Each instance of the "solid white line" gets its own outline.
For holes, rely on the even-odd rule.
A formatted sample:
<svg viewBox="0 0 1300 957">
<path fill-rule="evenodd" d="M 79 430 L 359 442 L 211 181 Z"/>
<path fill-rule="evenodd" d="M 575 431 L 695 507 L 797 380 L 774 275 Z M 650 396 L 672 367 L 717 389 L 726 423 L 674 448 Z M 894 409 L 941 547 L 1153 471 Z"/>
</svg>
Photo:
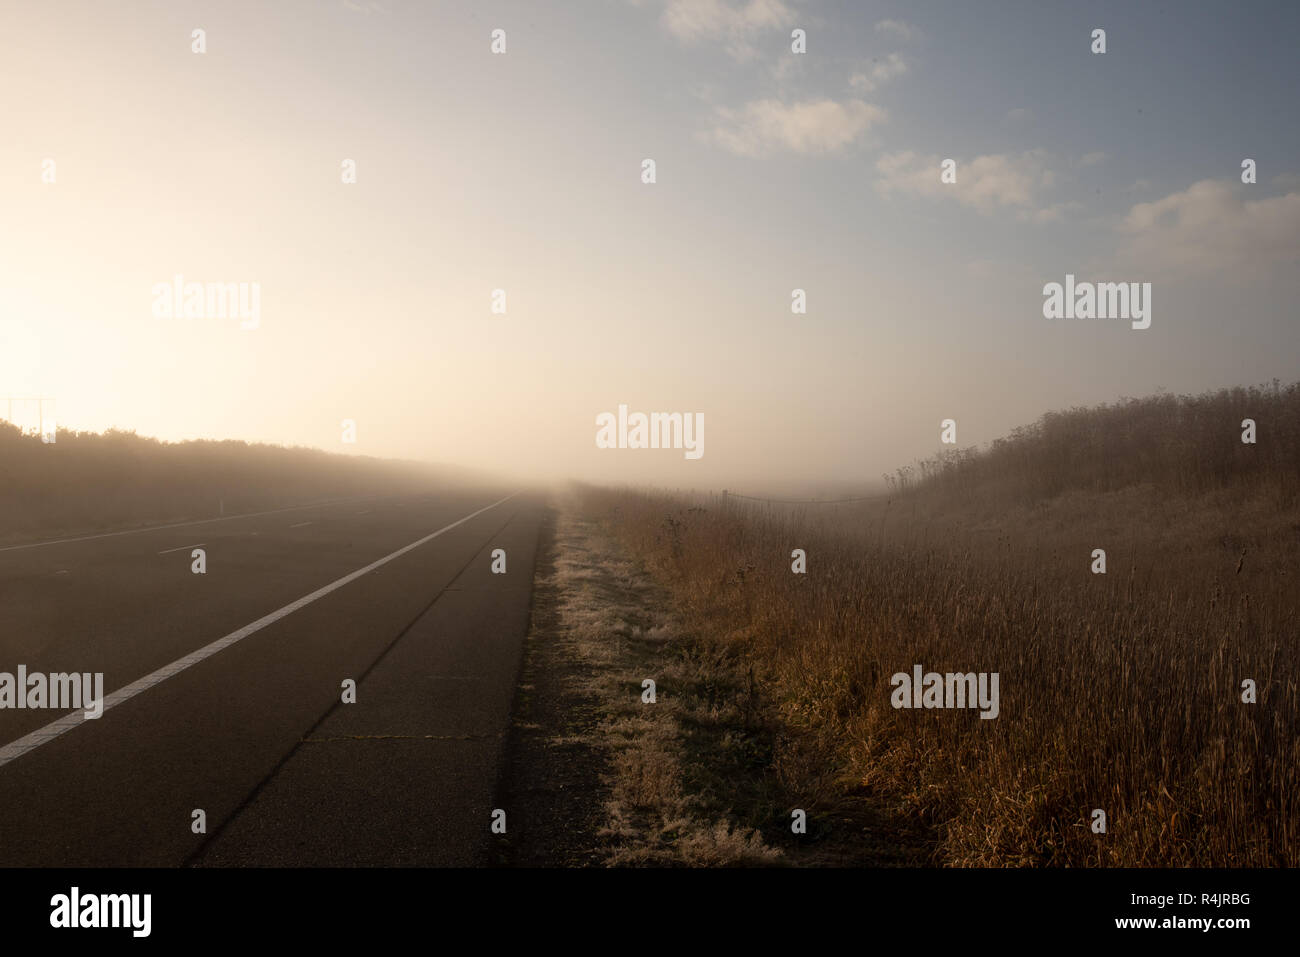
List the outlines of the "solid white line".
<svg viewBox="0 0 1300 957">
<path fill-rule="evenodd" d="M 263 617 L 169 664 L 106 696 L 103 701 L 104 712 L 225 649 L 256 632 L 344 586 L 373 570 L 411 551 L 519 494 L 515 492 L 458 520 Z M 86 720 L 84 710 L 77 710 L 56 720 L 0 749 L 0 767 L 29 751 L 78 726 Z"/>
<path fill-rule="evenodd" d="M 44 541 L 0 547 L 0 552 L 33 548 L 51 545 L 85 541 L 118 536 L 143 533 L 160 530 L 228 521 L 309 508 L 326 507 L 331 505 L 346 503 L 357 499 L 342 499 L 340 500 L 329 500 L 298 506 L 185 522 L 147 526 L 142 528 L 125 530 L 71 538 Z"/>
<path fill-rule="evenodd" d="M 205 543 L 197 543 L 196 545 L 182 546 L 157 552 L 160 555 L 170 553 L 176 551 L 200 547 L 204 547 Z"/>
<path fill-rule="evenodd" d="M 296 528 L 306 526 L 313 523 L 309 521 L 307 522 L 303 522 L 299 523 L 289 526 L 289 528 Z"/>
</svg>

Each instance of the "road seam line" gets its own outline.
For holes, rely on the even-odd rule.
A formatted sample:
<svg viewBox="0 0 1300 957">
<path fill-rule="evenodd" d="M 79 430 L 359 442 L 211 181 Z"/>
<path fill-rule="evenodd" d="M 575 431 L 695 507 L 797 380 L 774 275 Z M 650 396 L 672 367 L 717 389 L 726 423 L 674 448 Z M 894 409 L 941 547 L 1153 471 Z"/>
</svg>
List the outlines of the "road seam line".
<svg viewBox="0 0 1300 957">
<path fill-rule="evenodd" d="M 304 732 L 299 742 L 289 749 L 276 765 L 216 827 L 208 832 L 198 846 L 185 859 L 180 866 L 194 866 L 224 837 L 227 827 L 254 803 L 270 782 L 274 780 L 312 737 L 341 707 L 339 700 L 335 700 L 331 706 Z M 421 610 L 356 678 L 358 689 L 398 644 L 435 606 L 451 585 L 469 570 L 475 560 L 519 514 L 516 510 L 506 520 L 474 553 L 443 588 L 439 590 Z M 500 501 L 513 498 L 517 492 Z"/>
</svg>

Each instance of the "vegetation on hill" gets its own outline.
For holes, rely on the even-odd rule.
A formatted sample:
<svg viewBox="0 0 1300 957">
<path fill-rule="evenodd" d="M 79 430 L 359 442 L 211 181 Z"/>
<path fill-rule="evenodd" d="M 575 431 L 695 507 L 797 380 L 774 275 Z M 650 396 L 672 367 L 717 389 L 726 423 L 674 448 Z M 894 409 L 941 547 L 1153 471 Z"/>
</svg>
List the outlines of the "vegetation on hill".
<svg viewBox="0 0 1300 957">
<path fill-rule="evenodd" d="M 1276 379 L 1270 386 L 1230 388 L 1195 396 L 1164 394 L 1051 413 L 982 449 L 954 449 L 884 477 L 892 492 L 923 490 L 943 495 L 986 495 L 1005 501 L 1049 498 L 1068 490 L 1109 492 L 1147 483 L 1178 494 L 1201 493 L 1232 487 L 1263 489 L 1275 493 L 1279 501 L 1293 504 L 1300 487 L 1300 382 L 1283 388 Z M 1256 443 L 1242 443 L 1246 420 L 1256 423 Z"/>
<path fill-rule="evenodd" d="M 783 508 L 723 499 L 589 488 L 586 505 L 671 592 L 682 619 L 724 656 L 738 656 L 754 668 L 756 686 L 782 717 L 782 730 L 770 770 L 814 817 L 865 795 L 888 802 L 932 831 L 936 863 L 965 865 L 1294 866 L 1300 861 L 1300 665 L 1295 636 L 1300 617 L 1300 513 L 1295 492 L 1300 473 L 1300 389 L 1274 386 L 1187 397 L 1165 395 L 1048 415 L 986 451 L 944 455 L 896 477 L 894 494 L 854 505 Z M 986 721 L 974 710 L 894 709 L 891 678 L 919 664 L 927 671 L 1000 673 L 1000 715 Z M 1257 444 L 1241 443 L 1244 418 L 1256 420 Z M 807 573 L 792 571 L 794 549 L 806 551 Z M 1094 831 L 1097 810 L 1106 812 L 1106 832 Z M 1097 549 L 1106 552 L 1105 573 L 1097 572 Z"/>
<path fill-rule="evenodd" d="M 0 540 L 15 540 L 73 531 L 92 531 L 123 526 L 228 515 L 347 497 L 426 490 L 452 475 L 451 470 L 416 464 L 237 441 L 165 442 L 116 429 L 100 433 L 60 430 L 50 445 L 8 423 L 0 421 Z"/>
</svg>

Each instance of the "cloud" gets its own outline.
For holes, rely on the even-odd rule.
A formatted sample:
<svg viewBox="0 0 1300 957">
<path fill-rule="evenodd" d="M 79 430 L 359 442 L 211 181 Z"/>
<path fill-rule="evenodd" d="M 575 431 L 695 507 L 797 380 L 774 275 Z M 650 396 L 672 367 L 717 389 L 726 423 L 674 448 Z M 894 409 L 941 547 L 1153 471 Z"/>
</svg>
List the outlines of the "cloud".
<svg viewBox="0 0 1300 957">
<path fill-rule="evenodd" d="M 886 58 L 876 60 L 851 75 L 849 82 L 852 89 L 860 93 L 870 93 L 880 85 L 906 73 L 908 69 L 908 63 L 900 53 L 890 53 Z"/>
<path fill-rule="evenodd" d="M 718 108 L 719 123 L 705 135 L 707 139 L 737 155 L 756 157 L 783 150 L 806 154 L 822 154 L 834 152 L 852 143 L 873 126 L 886 119 L 886 112 L 881 108 L 857 99 L 840 102 L 829 99 L 811 100 L 788 104 L 772 98 L 747 103 L 741 110 Z"/>
<path fill-rule="evenodd" d="M 1082 203 L 1074 201 L 1067 201 L 1032 210 L 1021 210 L 1017 212 L 1017 220 L 1024 222 L 1028 222 L 1041 225 L 1042 224 L 1063 222 L 1068 214 L 1078 212 L 1085 208 Z"/>
<path fill-rule="evenodd" d="M 721 42 L 729 55 L 738 60 L 751 59 L 756 53 L 752 40 L 763 32 L 786 29 L 795 19 L 792 9 L 782 0 L 691 0 L 669 0 L 663 14 L 663 23 L 672 35 L 687 43 Z"/>
<path fill-rule="evenodd" d="M 995 154 L 957 161 L 955 184 L 943 184 L 940 179 L 940 156 L 922 156 L 909 151 L 883 155 L 877 162 L 877 188 L 882 194 L 909 193 L 934 198 L 947 198 L 984 213 L 990 213 L 999 207 L 1011 207 L 1020 210 L 1023 218 L 1044 222 L 1053 221 L 1066 211 L 1069 203 L 1038 209 L 1038 193 L 1054 183 L 1054 173 L 1047 167 L 1048 153 L 1040 149 L 1016 154 Z"/>
<path fill-rule="evenodd" d="M 876 32 L 891 34 L 899 37 L 904 40 L 909 40 L 919 37 L 919 31 L 914 26 L 902 21 L 891 19 L 880 20 L 875 25 Z"/>
<path fill-rule="evenodd" d="M 1249 198 L 1258 187 L 1233 181 L 1205 180 L 1158 200 L 1132 206 L 1118 230 L 1126 237 L 1123 252 L 1142 267 L 1167 273 L 1195 275 L 1214 273 L 1254 274 L 1275 266 L 1300 262 L 1300 191 L 1256 199 Z"/>
<path fill-rule="evenodd" d="M 1085 167 L 1102 163 L 1109 158 L 1109 154 L 1102 151 L 1092 151 L 1081 156 L 1078 162 L 1079 165 Z"/>
</svg>

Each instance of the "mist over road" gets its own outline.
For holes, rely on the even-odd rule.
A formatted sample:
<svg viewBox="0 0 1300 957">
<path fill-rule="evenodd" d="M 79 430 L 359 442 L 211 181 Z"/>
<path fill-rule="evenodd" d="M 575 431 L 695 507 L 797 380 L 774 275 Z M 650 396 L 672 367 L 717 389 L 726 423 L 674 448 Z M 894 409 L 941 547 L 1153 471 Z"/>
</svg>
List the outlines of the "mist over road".
<svg viewBox="0 0 1300 957">
<path fill-rule="evenodd" d="M 52 709 L 0 709 L 0 866 L 475 864 L 486 855 L 492 802 L 528 616 L 541 503 L 532 493 L 479 486 L 424 496 L 349 501 L 0 550 L 0 673 L 103 673 L 107 707 L 97 720 Z M 507 573 L 491 573 L 495 548 L 506 551 Z M 356 681 L 356 704 L 341 703 L 344 679 Z M 206 552 L 206 573 L 191 572 L 196 546 Z M 206 814 L 206 835 L 191 830 L 196 808 Z"/>
</svg>

